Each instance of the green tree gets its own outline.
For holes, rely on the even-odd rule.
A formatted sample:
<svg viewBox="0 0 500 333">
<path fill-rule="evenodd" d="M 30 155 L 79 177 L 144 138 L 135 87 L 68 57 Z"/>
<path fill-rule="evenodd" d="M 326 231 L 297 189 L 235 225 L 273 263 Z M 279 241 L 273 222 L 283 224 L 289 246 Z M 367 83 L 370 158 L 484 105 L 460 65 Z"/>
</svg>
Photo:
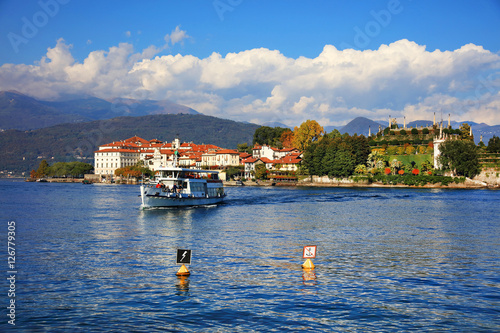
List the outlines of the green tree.
<svg viewBox="0 0 500 333">
<path fill-rule="evenodd" d="M 68 163 L 69 174 L 74 177 L 78 177 L 82 176 L 91 172 L 94 168 L 91 164 L 80 162 L 72 162 Z"/>
<path fill-rule="evenodd" d="M 337 138 L 342 136 L 342 135 L 338 129 L 335 129 L 333 130 L 329 133 L 325 134 L 324 138 L 325 137 L 332 139 Z"/>
<path fill-rule="evenodd" d="M 344 178 L 349 176 L 353 174 L 355 169 L 355 156 L 351 152 L 351 147 L 346 143 L 341 143 L 336 151 L 334 161 L 333 167 L 328 172 L 329 177 L 340 177 Z"/>
<path fill-rule="evenodd" d="M 467 140 L 448 140 L 440 145 L 441 154 L 439 160 L 443 169 L 453 171 L 456 175 L 469 177 L 472 178 L 480 173 L 479 155 L 477 146 L 475 145 L 473 141 Z"/>
<path fill-rule="evenodd" d="M 253 144 L 266 145 L 270 145 L 274 138 L 274 129 L 271 127 L 266 126 L 262 126 L 258 128 L 257 128 L 254 134 L 253 143 Z"/>
<path fill-rule="evenodd" d="M 487 152 L 492 153 L 500 153 L 500 138 L 496 136 L 494 136 L 488 141 Z"/>
<path fill-rule="evenodd" d="M 463 140 L 468 140 L 473 141 L 473 134 L 472 136 L 470 135 L 471 131 L 470 125 L 466 123 L 462 123 L 459 128 L 460 130 L 460 138 Z"/>
<path fill-rule="evenodd" d="M 237 148 L 238 152 L 245 152 L 251 154 L 252 154 L 252 147 L 249 147 L 247 143 L 242 143 L 244 144 L 237 144 Z"/>
<path fill-rule="evenodd" d="M 228 178 L 229 179 L 233 179 L 236 177 L 240 177 L 244 172 L 244 167 L 240 166 L 234 167 L 236 166 L 232 166 L 226 169 L 226 174 Z"/>
<path fill-rule="evenodd" d="M 267 145 L 276 147 L 281 148 L 283 145 L 281 141 L 281 137 L 284 132 L 290 131 L 290 129 L 288 128 L 274 127 L 274 128 L 267 126 L 261 126 L 255 131 L 253 140 L 253 144 Z"/>
<path fill-rule="evenodd" d="M 267 169 L 264 163 L 260 164 L 256 164 L 255 167 L 255 178 L 258 179 L 266 179 L 267 177 Z"/>
<path fill-rule="evenodd" d="M 368 142 L 368 138 L 367 138 L 362 135 L 357 136 L 356 134 L 351 137 L 347 137 L 345 141 L 352 147 L 351 152 L 353 154 L 355 161 L 355 165 L 362 164 L 366 163 L 368 156 L 371 152 L 370 146 Z"/>
<path fill-rule="evenodd" d="M 50 171 L 49 166 L 49 165 L 45 159 L 41 161 L 37 170 L 37 172 L 36 172 L 38 177 L 44 177 L 48 175 Z"/>
<path fill-rule="evenodd" d="M 58 162 L 49 167 L 49 176 L 64 177 L 68 175 L 69 175 L 69 171 L 68 164 L 64 162 Z"/>
</svg>

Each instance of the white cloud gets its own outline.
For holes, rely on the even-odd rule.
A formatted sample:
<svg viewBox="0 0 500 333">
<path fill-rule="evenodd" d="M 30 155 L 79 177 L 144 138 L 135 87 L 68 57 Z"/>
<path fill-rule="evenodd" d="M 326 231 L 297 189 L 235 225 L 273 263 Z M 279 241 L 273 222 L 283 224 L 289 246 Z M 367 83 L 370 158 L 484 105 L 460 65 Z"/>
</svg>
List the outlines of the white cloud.
<svg viewBox="0 0 500 333">
<path fill-rule="evenodd" d="M 131 44 L 123 43 L 109 49 L 91 52 L 82 63 L 76 62 L 71 55 L 71 47 L 61 39 L 36 65 L 17 65 L 7 64 L 0 67 L 0 90 L 14 89 L 39 98 L 55 98 L 62 93 L 84 93 L 106 98 L 146 96 L 151 99 L 168 99 L 186 105 L 206 114 L 243 121 L 265 122 L 277 121 L 294 126 L 308 119 L 316 119 L 324 125 L 342 125 L 358 116 L 379 119 L 406 116 L 407 121 L 432 118 L 434 112 L 452 113 L 452 119 L 500 124 L 500 56 L 476 45 L 468 44 L 455 51 L 427 51 L 424 46 L 405 40 L 382 46 L 376 50 L 340 50 L 328 44 L 316 58 L 288 58 L 278 51 L 264 48 L 248 50 L 223 56 L 217 53 L 201 59 L 191 55 L 156 55 L 165 48 L 152 45 L 141 52 L 135 52 Z M 190 37 L 177 26 L 165 40 L 172 45 Z"/>
<path fill-rule="evenodd" d="M 178 43 L 182 43 L 185 39 L 190 38 L 184 30 L 180 30 L 180 26 L 178 26 L 169 34 L 165 35 L 164 39 L 167 45 L 170 43 L 172 46 Z"/>
</svg>

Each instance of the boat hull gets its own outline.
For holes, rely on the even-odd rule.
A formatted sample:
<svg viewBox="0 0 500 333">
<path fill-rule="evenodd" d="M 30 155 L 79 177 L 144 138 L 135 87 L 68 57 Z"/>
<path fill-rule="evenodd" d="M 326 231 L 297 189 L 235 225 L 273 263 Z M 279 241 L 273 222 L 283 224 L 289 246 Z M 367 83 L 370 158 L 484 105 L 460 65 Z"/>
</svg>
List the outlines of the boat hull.
<svg viewBox="0 0 500 333">
<path fill-rule="evenodd" d="M 141 192 L 142 206 L 143 209 L 151 208 L 168 207 L 179 207 L 198 206 L 219 204 L 223 201 L 225 196 L 207 197 L 192 197 L 184 195 L 174 194 L 163 194 L 153 195 L 149 194 L 144 188 L 141 188 Z"/>
</svg>

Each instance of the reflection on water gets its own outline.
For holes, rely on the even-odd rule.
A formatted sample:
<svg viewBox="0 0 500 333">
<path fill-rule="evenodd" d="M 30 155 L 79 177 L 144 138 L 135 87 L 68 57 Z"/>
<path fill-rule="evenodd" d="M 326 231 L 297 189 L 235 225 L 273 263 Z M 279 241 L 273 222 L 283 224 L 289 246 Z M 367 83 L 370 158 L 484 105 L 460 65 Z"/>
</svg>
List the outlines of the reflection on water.
<svg viewBox="0 0 500 333">
<path fill-rule="evenodd" d="M 23 310 L 17 326 L 29 331 L 63 331 L 70 327 L 76 331 L 200 331 L 209 332 L 232 331 L 464 331 L 499 331 L 500 292 L 499 191 L 477 191 L 390 189 L 300 188 L 231 188 L 226 203 L 215 207 L 141 210 L 137 186 L 82 186 L 78 184 L 5 183 L 0 181 L 0 216 L 5 220 L 14 219 L 18 222 L 19 248 L 19 303 Z M 189 277 L 177 277 L 176 248 L 187 248 L 193 251 Z M 318 245 L 314 271 L 304 271 L 301 266 L 303 245 Z"/>
</svg>

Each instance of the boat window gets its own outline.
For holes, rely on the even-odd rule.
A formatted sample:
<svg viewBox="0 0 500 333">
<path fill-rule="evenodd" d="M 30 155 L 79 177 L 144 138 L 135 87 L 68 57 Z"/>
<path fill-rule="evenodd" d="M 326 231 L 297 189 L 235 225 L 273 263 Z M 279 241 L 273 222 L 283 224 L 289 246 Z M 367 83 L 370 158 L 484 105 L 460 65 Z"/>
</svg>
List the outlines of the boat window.
<svg viewBox="0 0 500 333">
<path fill-rule="evenodd" d="M 217 180 L 218 180 L 218 174 L 214 173 L 213 175 L 212 173 L 212 179 Z"/>
</svg>

